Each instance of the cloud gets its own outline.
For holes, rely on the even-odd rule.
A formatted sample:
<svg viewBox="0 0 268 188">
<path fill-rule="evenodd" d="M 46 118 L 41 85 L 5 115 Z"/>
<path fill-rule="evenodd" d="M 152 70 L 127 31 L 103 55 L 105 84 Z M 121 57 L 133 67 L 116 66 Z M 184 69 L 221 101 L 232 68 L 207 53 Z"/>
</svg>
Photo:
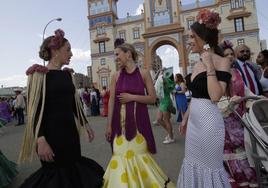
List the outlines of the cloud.
<svg viewBox="0 0 268 188">
<path fill-rule="evenodd" d="M 142 11 L 140 11 L 144 9 L 143 4 L 139 4 L 138 9 L 137 7 L 135 15 L 140 15 Z"/>
<path fill-rule="evenodd" d="M 24 73 L 24 75 L 13 75 L 8 77 L 2 78 L 0 78 L 0 86 L 7 87 L 17 87 L 15 86 L 23 87 L 27 85 L 27 77 Z"/>
<path fill-rule="evenodd" d="M 41 62 L 35 59 L 31 59 L 28 61 L 32 64 L 39 64 Z"/>
<path fill-rule="evenodd" d="M 87 75 L 87 66 L 91 65 L 91 51 L 89 50 L 84 50 L 76 48 L 72 48 L 72 50 L 73 56 L 71 60 L 70 67 L 72 67 L 75 71 L 75 72 L 79 73 L 83 73 L 83 74 Z"/>
<path fill-rule="evenodd" d="M 179 56 L 177 50 L 173 47 L 168 45 L 164 45 L 157 49 L 157 52 L 156 52 L 160 57 L 162 61 L 163 67 L 173 67 L 173 71 L 175 74 L 180 72 L 179 66 Z"/>
<path fill-rule="evenodd" d="M 72 48 L 73 57 L 72 58 L 73 61 L 84 61 L 89 62 L 91 57 L 91 51 L 89 50 L 84 51 L 84 50 L 76 48 Z"/>
</svg>

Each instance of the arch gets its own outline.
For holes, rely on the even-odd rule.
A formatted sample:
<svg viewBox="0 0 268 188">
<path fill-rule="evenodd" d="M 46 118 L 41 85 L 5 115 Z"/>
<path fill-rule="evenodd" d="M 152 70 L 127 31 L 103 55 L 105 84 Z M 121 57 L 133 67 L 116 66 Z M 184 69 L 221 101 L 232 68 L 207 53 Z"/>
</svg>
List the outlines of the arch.
<svg viewBox="0 0 268 188">
<path fill-rule="evenodd" d="M 181 56 L 180 51 L 179 53 L 178 45 L 179 45 L 177 41 L 174 39 L 170 37 L 164 36 L 166 37 L 161 37 L 154 41 L 149 48 L 149 54 L 153 55 L 152 54 L 152 52 L 157 51 L 155 50 L 161 46 L 166 45 L 170 45 L 174 47 L 178 52 L 179 56 Z"/>
<path fill-rule="evenodd" d="M 177 41 L 173 38 L 166 36 L 163 37 L 160 37 L 157 39 L 149 46 L 148 51 L 149 59 L 151 59 L 152 60 L 148 62 L 151 64 L 146 64 L 148 65 L 145 67 L 149 67 L 152 68 L 153 64 L 151 63 L 155 63 L 153 62 L 154 56 L 155 54 L 157 49 L 162 46 L 165 45 L 170 45 L 176 49 L 180 60 L 181 55 L 180 53 L 178 41 Z M 178 66 L 180 66 L 179 63 L 178 61 Z"/>
<path fill-rule="evenodd" d="M 146 43 L 145 54 L 145 58 L 144 67 L 150 69 L 152 68 L 153 56 L 156 49 L 163 45 L 170 45 L 174 47 L 177 51 L 179 56 L 179 60 L 178 65 L 182 71 L 181 73 L 185 76 L 186 74 L 187 76 L 187 61 L 185 52 L 185 48 L 183 44 L 183 39 L 182 34 L 183 33 L 179 32 L 179 41 L 176 40 L 176 39 L 169 36 L 159 36 L 159 38 L 158 38 L 149 45 L 149 38 L 147 38 Z"/>
</svg>

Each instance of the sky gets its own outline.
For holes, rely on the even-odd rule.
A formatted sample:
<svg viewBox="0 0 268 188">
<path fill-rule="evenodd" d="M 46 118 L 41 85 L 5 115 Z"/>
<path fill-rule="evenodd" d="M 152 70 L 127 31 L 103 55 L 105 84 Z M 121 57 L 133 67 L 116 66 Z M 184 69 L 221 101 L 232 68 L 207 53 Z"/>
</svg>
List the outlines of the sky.
<svg viewBox="0 0 268 188">
<path fill-rule="evenodd" d="M 89 27 L 87 18 L 88 14 L 87 0 L 28 0 L 24 1 L 20 0 L 2 0 L 0 4 L 0 87 L 22 86 L 26 86 L 26 79 L 25 72 L 28 67 L 35 63 L 43 64 L 42 60 L 38 57 L 38 53 L 42 40 L 42 35 L 45 25 L 51 20 L 55 18 L 61 17 L 63 21 L 59 22 L 55 21 L 48 25 L 45 36 L 51 36 L 56 29 L 60 28 L 64 30 L 66 38 L 71 42 L 73 55 L 70 66 L 77 72 L 86 74 L 86 66 L 91 65 L 90 58 L 90 50 Z M 268 0 L 256 0 L 257 6 L 257 10 L 260 32 L 260 39 L 266 39 L 268 42 L 268 11 L 265 10 L 268 4 Z M 125 17 L 128 11 L 132 15 L 139 14 L 144 0 L 118 0 L 118 13 L 119 17 Z M 166 67 L 171 66 L 173 62 L 178 62 L 177 52 L 172 48 L 162 47 L 157 50 L 164 62 L 170 62 L 170 64 L 165 64 Z M 194 2 L 196 0 L 184 0 L 188 3 Z"/>
</svg>

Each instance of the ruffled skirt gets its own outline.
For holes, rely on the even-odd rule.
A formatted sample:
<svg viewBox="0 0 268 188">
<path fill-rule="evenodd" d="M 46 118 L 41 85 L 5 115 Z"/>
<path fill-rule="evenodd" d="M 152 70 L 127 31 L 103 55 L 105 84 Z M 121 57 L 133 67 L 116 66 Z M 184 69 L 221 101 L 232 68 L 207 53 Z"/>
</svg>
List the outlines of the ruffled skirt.
<svg viewBox="0 0 268 188">
<path fill-rule="evenodd" d="M 104 172 L 101 166 L 94 161 L 85 157 L 81 157 L 81 159 L 74 163 L 64 167 L 62 166 L 57 166 L 52 163 L 49 165 L 44 165 L 27 179 L 25 181 L 19 188 L 101 188 L 103 181 L 103 176 Z"/>
<path fill-rule="evenodd" d="M 183 162 L 178 180 L 177 188 L 230 188 L 231 186 L 228 180 L 228 176 L 223 166 L 223 159 L 224 139 L 225 131 L 223 119 L 219 110 L 217 106 L 209 100 L 205 99 L 200 99 L 192 98 L 191 102 L 190 111 L 187 128 L 185 148 L 185 158 Z"/>
<path fill-rule="evenodd" d="M 141 134 L 137 134 L 135 138 L 130 141 L 126 140 L 125 136 L 120 136 L 115 138 L 113 146 L 114 148 L 114 152 L 112 157 L 110 161 L 104 176 L 104 188 L 175 188 L 174 184 L 170 180 L 163 172 L 160 168 L 156 163 L 147 150 L 147 146 L 145 138 Z"/>
<path fill-rule="evenodd" d="M 4 187 L 11 183 L 12 179 L 17 175 L 16 164 L 11 161 L 10 161 L 3 155 L 1 151 L 0 152 L 0 187 Z"/>
</svg>

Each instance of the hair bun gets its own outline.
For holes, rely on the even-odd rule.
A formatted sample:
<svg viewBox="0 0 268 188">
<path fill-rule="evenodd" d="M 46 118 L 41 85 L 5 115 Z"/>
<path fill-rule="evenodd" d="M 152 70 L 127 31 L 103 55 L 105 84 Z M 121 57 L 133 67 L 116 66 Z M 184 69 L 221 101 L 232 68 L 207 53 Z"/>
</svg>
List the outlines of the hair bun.
<svg viewBox="0 0 268 188">
<path fill-rule="evenodd" d="M 114 42 L 114 48 L 116 48 L 121 45 L 125 43 L 124 39 L 122 38 L 117 38 Z"/>
</svg>

